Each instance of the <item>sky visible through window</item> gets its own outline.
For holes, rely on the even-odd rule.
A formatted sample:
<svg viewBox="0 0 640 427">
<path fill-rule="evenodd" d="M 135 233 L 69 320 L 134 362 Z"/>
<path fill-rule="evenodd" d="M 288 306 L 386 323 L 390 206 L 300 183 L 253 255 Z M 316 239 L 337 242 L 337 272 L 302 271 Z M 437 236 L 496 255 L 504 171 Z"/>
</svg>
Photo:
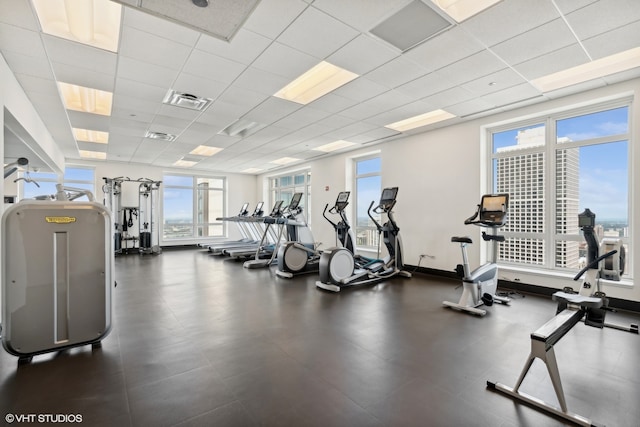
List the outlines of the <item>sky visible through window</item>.
<svg viewBox="0 0 640 427">
<path fill-rule="evenodd" d="M 605 221 L 628 222 L 628 140 L 580 147 L 579 162 L 579 186 L 580 210 L 587 208 L 596 213 L 598 222 Z M 565 137 L 572 141 L 583 141 L 602 137 L 628 133 L 628 107 L 623 107 L 556 121 L 557 136 L 560 140 Z M 515 146 L 517 142 L 516 136 L 520 130 L 544 127 L 543 123 L 493 134 L 493 149 L 494 153 L 501 148 Z M 562 144 L 558 143 L 557 148 L 561 148 Z"/>
</svg>

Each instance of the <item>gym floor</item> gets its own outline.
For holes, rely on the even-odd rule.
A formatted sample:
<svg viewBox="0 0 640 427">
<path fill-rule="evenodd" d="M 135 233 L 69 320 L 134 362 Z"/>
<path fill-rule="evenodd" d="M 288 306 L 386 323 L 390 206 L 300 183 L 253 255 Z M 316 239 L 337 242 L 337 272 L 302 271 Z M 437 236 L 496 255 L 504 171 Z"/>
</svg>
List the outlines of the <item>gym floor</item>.
<svg viewBox="0 0 640 427">
<path fill-rule="evenodd" d="M 274 270 L 246 270 L 236 261 L 213 257 L 201 250 L 171 250 L 157 256 L 128 255 L 116 258 L 117 287 L 114 291 L 114 328 L 99 350 L 86 346 L 55 354 L 36 356 L 31 364 L 18 366 L 16 357 L 0 351 L 1 415 L 81 415 L 83 425 L 96 426 L 413 426 L 559 426 L 565 423 L 487 389 L 487 379 L 513 386 L 531 349 L 529 335 L 554 315 L 556 306 L 549 298 L 515 295 L 511 306 L 492 306 L 484 318 L 443 308 L 442 300 L 457 301 L 461 292 L 454 281 L 417 274 L 411 279 L 396 278 L 384 283 L 347 290 L 335 295 L 315 288 L 316 275 L 300 276 L 290 280 L 275 277 Z M 578 324 L 555 347 L 569 410 L 608 426 L 637 426 L 640 415 L 640 336 L 611 329 L 602 330 Z M 553 403 L 557 401 L 543 364 L 537 360 L 520 390 Z M 640 317 L 613 312 L 606 320 L 618 323 L 640 323 Z"/>
</svg>

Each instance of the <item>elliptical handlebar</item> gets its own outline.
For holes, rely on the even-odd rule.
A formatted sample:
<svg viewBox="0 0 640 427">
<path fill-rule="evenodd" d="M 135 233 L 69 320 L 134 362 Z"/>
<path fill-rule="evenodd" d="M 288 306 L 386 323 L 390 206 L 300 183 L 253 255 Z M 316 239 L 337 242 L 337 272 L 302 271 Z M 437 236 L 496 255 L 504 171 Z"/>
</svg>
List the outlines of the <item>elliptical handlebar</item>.
<svg viewBox="0 0 640 427">
<path fill-rule="evenodd" d="M 329 217 L 327 217 L 326 213 L 329 206 L 327 202 L 323 211 L 323 216 L 334 228 L 338 225 L 337 224 L 330 220 Z M 334 209 L 332 208 L 328 211 L 330 212 Z"/>
</svg>

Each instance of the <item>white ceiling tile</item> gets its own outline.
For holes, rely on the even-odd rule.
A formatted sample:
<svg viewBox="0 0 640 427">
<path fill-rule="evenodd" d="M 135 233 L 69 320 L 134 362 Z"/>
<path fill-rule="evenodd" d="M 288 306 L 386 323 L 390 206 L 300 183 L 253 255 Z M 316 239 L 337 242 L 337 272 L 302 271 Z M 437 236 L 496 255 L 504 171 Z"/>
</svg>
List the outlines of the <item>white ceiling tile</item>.
<svg viewBox="0 0 640 427">
<path fill-rule="evenodd" d="M 462 87 L 456 86 L 423 98 L 422 101 L 434 107 L 446 109 L 446 107 L 464 102 L 475 98 L 475 95 Z"/>
<path fill-rule="evenodd" d="M 123 135 L 130 136 L 138 138 L 144 137 L 146 131 L 149 127 L 149 123 L 132 120 L 128 118 L 112 117 L 111 122 L 109 129 L 111 134 L 112 133 L 119 135 Z"/>
<path fill-rule="evenodd" d="M 466 101 L 447 107 L 447 111 L 457 116 L 458 117 L 462 117 L 480 112 L 482 111 L 489 110 L 496 107 L 496 105 L 483 99 L 477 98 L 470 100 Z"/>
<path fill-rule="evenodd" d="M 438 70 L 437 74 L 446 76 L 448 82 L 458 85 L 496 72 L 505 68 L 505 63 L 488 50 L 484 50 Z"/>
<path fill-rule="evenodd" d="M 1 50 L 39 57 L 42 57 L 46 54 L 40 36 L 38 32 L 33 31 L 7 24 L 0 24 L 0 48 Z"/>
<path fill-rule="evenodd" d="M 362 102 L 348 109 L 341 111 L 341 115 L 354 119 L 360 120 L 377 115 L 385 111 L 392 110 L 403 105 L 411 103 L 414 99 L 414 98 L 401 92 L 391 90 L 372 98 Z"/>
<path fill-rule="evenodd" d="M 124 91 L 121 93 L 116 93 L 113 99 L 112 116 L 129 117 L 135 117 L 135 120 L 142 121 L 146 121 L 150 122 L 155 114 L 159 107 L 157 100 L 151 101 L 134 96 L 130 96 L 124 95 Z"/>
<path fill-rule="evenodd" d="M 166 88 L 170 88 L 175 79 L 179 71 L 175 69 L 164 67 L 130 58 L 124 56 L 120 56 L 118 62 L 118 78 L 122 78 L 160 87 Z"/>
<path fill-rule="evenodd" d="M 510 64 L 517 64 L 526 60 L 546 54 L 574 44 L 576 40 L 573 34 L 563 19 L 557 19 L 505 41 L 494 46 L 490 49 Z"/>
<path fill-rule="evenodd" d="M 57 85 L 55 81 L 38 77 L 27 75 L 16 75 L 17 79 L 25 91 L 29 93 L 37 94 L 38 96 L 43 95 L 52 97 L 52 98 L 57 96 L 59 100 L 60 99 Z"/>
<path fill-rule="evenodd" d="M 474 16 L 462 23 L 460 27 L 485 46 L 491 46 L 509 39 L 534 28 L 556 19 L 560 16 L 551 0 L 510 0 L 500 2 L 485 11 Z"/>
<path fill-rule="evenodd" d="M 380 127 L 364 133 L 351 137 L 348 141 L 362 144 L 364 143 L 373 142 L 381 139 L 385 139 L 400 134 L 400 133 L 394 130 L 384 127 Z"/>
<path fill-rule="evenodd" d="M 227 103 L 225 102 L 217 101 L 207 108 L 207 109 L 197 120 L 197 122 L 207 124 L 218 127 L 219 131 L 234 121 L 245 115 L 251 108 Z"/>
<path fill-rule="evenodd" d="M 327 61 L 357 74 L 363 75 L 387 62 L 399 56 L 400 53 L 384 44 L 366 35 L 361 34 L 327 58 Z"/>
<path fill-rule="evenodd" d="M 426 72 L 433 71 L 446 66 L 452 63 L 479 52 L 483 50 L 484 46 L 479 42 L 475 40 L 463 30 L 459 27 L 454 27 L 430 39 L 405 53 L 404 57 L 414 62 L 424 68 Z"/>
<path fill-rule="evenodd" d="M 219 131 L 219 127 L 199 122 L 195 122 L 191 124 L 185 129 L 178 140 L 181 143 L 192 143 L 197 145 L 201 145 L 206 143 L 214 135 Z"/>
<path fill-rule="evenodd" d="M 24 74 L 45 79 L 53 80 L 54 76 L 49 63 L 45 57 L 32 56 L 14 52 L 6 51 L 1 53 L 14 74 Z"/>
<path fill-rule="evenodd" d="M 412 0 L 351 0 L 347 1 L 341 0 L 314 0 L 313 7 L 317 8 L 343 22 L 347 22 L 353 27 L 362 32 L 367 32 L 377 24 L 390 16 L 408 4 Z"/>
<path fill-rule="evenodd" d="M 104 74 L 114 75 L 116 71 L 117 54 L 112 52 L 48 35 L 43 34 L 42 38 L 49 58 L 51 62 L 77 67 L 87 72 L 98 72 Z"/>
<path fill-rule="evenodd" d="M 417 101 L 396 108 L 366 119 L 366 123 L 374 124 L 380 126 L 385 126 L 392 123 L 432 111 L 436 108 L 423 101 Z"/>
<path fill-rule="evenodd" d="M 63 82 L 96 89 L 109 92 L 113 92 L 115 83 L 115 73 L 107 74 L 95 71 L 91 71 L 71 65 L 52 62 L 51 64 L 57 81 Z"/>
<path fill-rule="evenodd" d="M 325 95 L 313 101 L 310 105 L 314 108 L 326 111 L 332 113 L 339 112 L 356 104 L 358 101 L 334 94 L 336 92 Z"/>
<path fill-rule="evenodd" d="M 39 26 L 37 20 L 31 8 L 30 2 L 26 1 L 10 1 L 4 0 L 0 2 L 0 23 L 7 23 L 19 27 L 33 31 L 39 31 Z"/>
<path fill-rule="evenodd" d="M 505 89 L 504 90 L 488 94 L 482 97 L 482 99 L 499 107 L 518 101 L 541 96 L 541 92 L 528 83 L 524 83 L 519 85 Z"/>
<path fill-rule="evenodd" d="M 418 98 L 423 98 L 438 93 L 455 86 L 453 82 L 449 80 L 447 74 L 436 71 L 395 88 L 399 91 Z"/>
<path fill-rule="evenodd" d="M 640 46 L 640 20 L 635 22 L 625 25 L 611 31 L 603 33 L 583 41 L 584 47 L 593 59 L 598 59 Z"/>
<path fill-rule="evenodd" d="M 327 117 L 330 113 L 325 111 L 311 108 L 312 107 L 305 106 L 293 112 L 292 113 L 276 122 L 275 125 L 284 128 L 295 129 L 309 125 Z"/>
<path fill-rule="evenodd" d="M 461 88 L 476 95 L 485 95 L 494 92 L 500 91 L 526 82 L 520 75 L 510 68 L 506 68 L 497 72 L 484 76 L 468 82 L 461 85 Z"/>
<path fill-rule="evenodd" d="M 278 98 L 273 97 L 269 98 L 246 114 L 243 118 L 263 124 L 271 124 L 299 109 L 301 105 Z"/>
<path fill-rule="evenodd" d="M 389 88 L 393 88 L 427 74 L 427 71 L 413 62 L 406 59 L 402 55 L 386 63 L 366 74 L 366 78 Z"/>
<path fill-rule="evenodd" d="M 566 15 L 566 18 L 569 24 L 581 40 L 587 39 L 606 32 L 611 31 L 635 21 L 640 20 L 640 6 L 637 0 L 600 0 Z"/>
<path fill-rule="evenodd" d="M 282 43 L 314 56 L 319 59 L 324 59 L 357 36 L 358 32 L 328 15 L 310 6 L 279 36 L 277 40 Z"/>
<path fill-rule="evenodd" d="M 117 96 L 121 94 L 130 97 L 134 97 L 150 101 L 157 102 L 159 107 L 168 89 L 169 88 L 160 87 L 137 82 L 123 78 L 117 78 L 114 94 Z"/>
<path fill-rule="evenodd" d="M 154 120 L 151 124 L 150 129 L 151 131 L 167 133 L 171 134 L 178 135 L 191 123 L 191 120 L 179 118 L 173 116 L 161 115 L 159 114 L 155 116 Z"/>
<path fill-rule="evenodd" d="M 333 94 L 356 101 L 360 102 L 388 91 L 389 89 L 364 77 L 359 77 L 333 91 Z"/>
<path fill-rule="evenodd" d="M 291 24 L 292 21 L 309 5 L 299 0 L 270 0 L 260 2 L 256 8 L 244 24 L 243 28 L 250 30 L 267 37 L 274 39 Z"/>
<path fill-rule="evenodd" d="M 172 105 L 162 104 L 159 108 L 157 112 L 158 118 L 162 119 L 163 117 L 177 120 L 184 121 L 187 125 L 193 121 L 199 116 L 200 116 L 201 112 L 187 108 L 180 107 Z"/>
<path fill-rule="evenodd" d="M 530 80 L 566 69 L 586 63 L 589 59 L 581 46 L 578 43 L 538 57 L 513 66 L 514 69 L 526 78 Z"/>
<path fill-rule="evenodd" d="M 82 112 L 67 110 L 69 121 L 72 127 L 95 130 L 102 131 L 108 131 L 111 118 L 107 116 Z"/>
<path fill-rule="evenodd" d="M 278 91 L 290 82 L 289 79 L 252 67 L 248 67 L 233 83 L 233 85 L 239 88 L 249 90 L 263 94 L 272 95 Z"/>
<path fill-rule="evenodd" d="M 230 42 L 223 41 L 207 35 L 203 34 L 196 45 L 196 49 L 200 50 L 237 62 L 247 65 L 251 64 L 272 42 L 269 38 L 245 29 L 240 29 Z"/>
<path fill-rule="evenodd" d="M 167 68 L 180 70 L 193 49 L 183 44 L 130 27 L 124 26 L 121 32 L 120 55 Z"/>
<path fill-rule="evenodd" d="M 199 76 L 226 83 L 230 83 L 238 77 L 245 69 L 245 65 L 217 56 L 198 50 L 194 50 L 188 58 L 183 68 L 183 72 Z"/>
<path fill-rule="evenodd" d="M 277 42 L 274 42 L 253 62 L 252 67 L 259 69 L 293 80 L 313 67 L 320 62 L 315 58 L 302 52 Z"/>
<path fill-rule="evenodd" d="M 555 0 L 555 2 L 558 7 L 563 14 L 567 14 L 581 8 L 600 0 Z"/>
<path fill-rule="evenodd" d="M 200 37 L 200 33 L 192 29 L 154 15 L 129 7 L 124 7 L 123 22 L 123 26 L 130 27 L 189 46 L 194 46 Z"/>
<path fill-rule="evenodd" d="M 356 121 L 347 117 L 335 114 L 318 121 L 317 124 L 323 126 L 334 129 L 337 128 L 341 128 L 352 124 Z"/>
</svg>

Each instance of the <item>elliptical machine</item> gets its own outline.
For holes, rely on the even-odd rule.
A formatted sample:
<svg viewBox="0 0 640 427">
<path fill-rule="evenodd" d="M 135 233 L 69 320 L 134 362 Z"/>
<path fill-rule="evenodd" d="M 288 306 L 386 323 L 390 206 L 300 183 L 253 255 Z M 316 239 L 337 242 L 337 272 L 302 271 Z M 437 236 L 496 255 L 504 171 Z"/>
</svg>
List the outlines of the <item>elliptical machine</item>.
<svg viewBox="0 0 640 427">
<path fill-rule="evenodd" d="M 329 204 L 326 204 L 323 212 L 323 216 L 334 228 L 336 235 L 336 246 L 340 246 L 347 249 L 352 253 L 355 252 L 353 231 L 352 231 L 345 213 L 345 210 L 349 203 L 348 201 L 350 193 L 349 191 L 343 191 L 338 194 L 334 206 L 328 210 Z M 334 222 L 326 215 L 327 209 L 329 213 L 340 216 L 340 220 L 338 222 Z"/>
<path fill-rule="evenodd" d="M 291 278 L 295 275 L 304 273 L 317 272 L 319 263 L 320 253 L 317 248 L 313 235 L 308 225 L 304 216 L 303 210 L 300 204 L 303 193 L 295 193 L 288 207 L 288 215 L 284 222 L 286 228 L 288 241 L 281 244 L 278 249 L 277 254 L 277 266 L 276 275 L 285 278 Z"/>
<path fill-rule="evenodd" d="M 486 310 L 478 308 L 483 305 L 490 306 L 495 302 L 507 304 L 512 300 L 508 298 L 497 296 L 496 292 L 498 279 L 497 254 L 498 248 L 497 243 L 505 240 L 504 236 L 496 234 L 498 228 L 506 225 L 509 194 L 488 194 L 483 196 L 475 214 L 464 221 L 465 225 L 471 224 L 489 228 L 492 233 L 482 232 L 482 239 L 492 243 L 489 261 L 470 272 L 466 246 L 473 243 L 471 237 L 452 237 L 451 241 L 460 244 L 462 252 L 463 264 L 457 264 L 456 273 L 463 279 L 463 292 L 458 303 L 443 301 L 444 306 L 482 316 L 486 315 Z"/>
<path fill-rule="evenodd" d="M 398 227 L 394 219 L 392 210 L 396 203 L 398 187 L 392 187 L 383 189 L 379 204 L 373 209 L 375 201 L 371 202 L 367 212 L 369 217 L 374 224 L 386 247 L 388 254 L 385 258 L 372 260 L 364 265 L 357 266 L 353 252 L 344 247 L 329 248 L 322 253 L 319 266 L 320 280 L 316 282 L 316 286 L 322 289 L 337 292 L 346 287 L 375 283 L 399 275 L 406 277 L 411 277 L 411 273 L 403 270 L 403 256 L 402 243 Z M 387 215 L 388 220 L 383 226 L 372 216 L 372 212 Z"/>
</svg>

